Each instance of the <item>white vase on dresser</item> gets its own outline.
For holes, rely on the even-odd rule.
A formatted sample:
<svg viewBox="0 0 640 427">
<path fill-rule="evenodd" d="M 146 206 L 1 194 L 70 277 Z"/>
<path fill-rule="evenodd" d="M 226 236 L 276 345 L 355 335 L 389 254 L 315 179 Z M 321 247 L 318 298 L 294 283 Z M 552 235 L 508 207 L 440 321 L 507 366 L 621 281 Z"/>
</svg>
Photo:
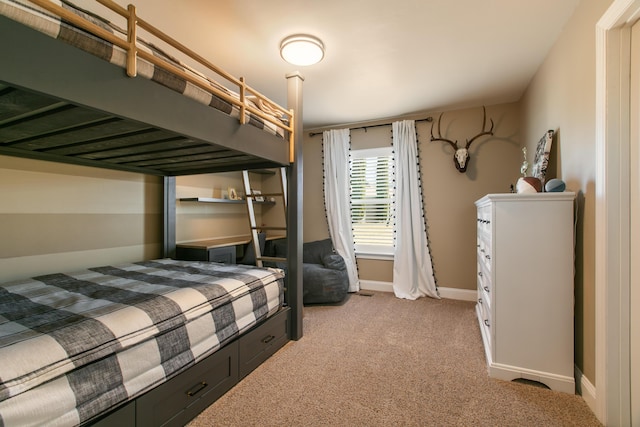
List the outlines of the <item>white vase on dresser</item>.
<svg viewBox="0 0 640 427">
<path fill-rule="evenodd" d="M 520 378 L 541 382 L 551 389 L 571 393 L 575 393 L 574 359 L 574 192 L 513 194 L 489 194 L 477 201 L 477 261 L 478 303 L 476 307 L 490 376 L 508 381 Z"/>
</svg>

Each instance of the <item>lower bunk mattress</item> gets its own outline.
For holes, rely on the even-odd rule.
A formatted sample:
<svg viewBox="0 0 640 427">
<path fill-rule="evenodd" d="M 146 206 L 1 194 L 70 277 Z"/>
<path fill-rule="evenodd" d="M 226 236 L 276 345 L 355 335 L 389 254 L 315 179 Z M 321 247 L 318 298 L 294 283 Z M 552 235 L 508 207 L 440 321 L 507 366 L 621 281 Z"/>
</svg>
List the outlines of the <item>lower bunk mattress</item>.
<svg viewBox="0 0 640 427">
<path fill-rule="evenodd" d="M 162 259 L 122 265 L 94 268 L 67 274 L 52 274 L 0 285 L 0 425 L 77 425 L 93 419 L 165 382 L 214 352 L 258 323 L 276 313 L 284 303 L 283 272 L 279 269 L 237 265 Z"/>
</svg>

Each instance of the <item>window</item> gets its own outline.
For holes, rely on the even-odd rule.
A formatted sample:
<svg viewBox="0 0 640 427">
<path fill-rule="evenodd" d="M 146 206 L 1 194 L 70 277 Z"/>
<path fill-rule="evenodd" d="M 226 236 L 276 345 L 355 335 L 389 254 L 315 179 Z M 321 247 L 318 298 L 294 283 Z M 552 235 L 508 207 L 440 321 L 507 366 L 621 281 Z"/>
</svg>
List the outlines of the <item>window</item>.
<svg viewBox="0 0 640 427">
<path fill-rule="evenodd" d="M 392 255 L 394 244 L 393 167 L 393 155 L 391 147 L 373 149 L 357 150 L 351 151 L 350 174 L 351 208 L 352 222 L 356 253 L 374 255 Z"/>
</svg>

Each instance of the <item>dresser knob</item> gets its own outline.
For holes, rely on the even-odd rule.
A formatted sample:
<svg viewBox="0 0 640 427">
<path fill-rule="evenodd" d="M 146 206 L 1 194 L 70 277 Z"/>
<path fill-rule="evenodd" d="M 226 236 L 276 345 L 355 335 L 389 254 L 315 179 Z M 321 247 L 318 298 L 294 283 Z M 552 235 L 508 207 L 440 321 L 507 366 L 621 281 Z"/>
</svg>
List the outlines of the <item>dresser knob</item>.
<svg viewBox="0 0 640 427">
<path fill-rule="evenodd" d="M 490 293 L 490 289 L 486 286 L 482 288 L 488 293 Z"/>
<path fill-rule="evenodd" d="M 488 327 L 490 327 L 489 321 L 486 319 L 484 319 L 484 324 Z"/>
</svg>

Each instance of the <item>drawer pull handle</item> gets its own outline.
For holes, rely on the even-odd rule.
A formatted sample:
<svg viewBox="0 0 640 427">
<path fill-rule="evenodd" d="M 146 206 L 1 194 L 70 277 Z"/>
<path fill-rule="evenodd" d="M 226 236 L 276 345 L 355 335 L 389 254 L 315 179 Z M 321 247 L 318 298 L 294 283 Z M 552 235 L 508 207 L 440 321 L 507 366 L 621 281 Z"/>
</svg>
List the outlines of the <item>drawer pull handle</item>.
<svg viewBox="0 0 640 427">
<path fill-rule="evenodd" d="M 206 387 L 209 385 L 207 383 L 203 381 L 196 385 L 191 389 L 186 392 L 186 393 L 189 397 L 193 397 L 194 396 Z"/>
<path fill-rule="evenodd" d="M 487 254 L 486 257 L 486 259 L 490 260 L 491 258 L 491 256 Z"/>
<path fill-rule="evenodd" d="M 488 327 L 490 327 L 489 321 L 486 319 L 484 319 L 484 324 Z"/>
<path fill-rule="evenodd" d="M 478 276 L 481 277 L 483 277 L 483 273 L 482 272 L 478 272 Z"/>
<path fill-rule="evenodd" d="M 479 304 L 482 304 L 482 298 L 479 298 L 478 301 Z"/>
<path fill-rule="evenodd" d="M 270 335 L 262 339 L 262 343 L 267 344 L 272 341 L 272 340 L 276 338 L 274 335 Z"/>
<path fill-rule="evenodd" d="M 490 289 L 486 286 L 482 288 L 488 293 L 490 292 Z"/>
</svg>

